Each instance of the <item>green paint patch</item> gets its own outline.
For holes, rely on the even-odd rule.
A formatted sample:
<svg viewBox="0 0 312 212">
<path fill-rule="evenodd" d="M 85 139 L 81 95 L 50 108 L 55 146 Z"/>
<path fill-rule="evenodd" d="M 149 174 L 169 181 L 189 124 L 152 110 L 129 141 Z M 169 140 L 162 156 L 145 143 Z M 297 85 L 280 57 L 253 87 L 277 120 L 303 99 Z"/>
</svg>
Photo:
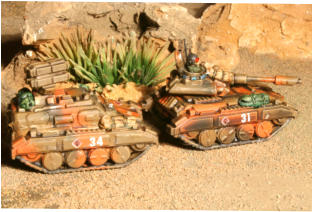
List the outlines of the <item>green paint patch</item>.
<svg viewBox="0 0 312 212">
<path fill-rule="evenodd" d="M 269 96 L 268 94 L 260 93 L 259 94 L 255 94 L 245 95 L 241 97 L 240 96 L 239 102 L 238 100 L 239 105 L 249 107 L 260 107 L 264 105 L 269 104 L 270 100 Z"/>
</svg>

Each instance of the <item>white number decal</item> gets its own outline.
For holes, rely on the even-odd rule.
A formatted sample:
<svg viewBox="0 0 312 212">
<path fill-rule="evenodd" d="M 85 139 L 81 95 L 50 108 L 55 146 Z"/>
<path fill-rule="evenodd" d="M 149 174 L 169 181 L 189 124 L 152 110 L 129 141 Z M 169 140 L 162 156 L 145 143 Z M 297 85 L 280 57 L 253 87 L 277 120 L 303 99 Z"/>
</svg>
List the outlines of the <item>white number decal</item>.
<svg viewBox="0 0 312 212">
<path fill-rule="evenodd" d="M 95 142 L 96 138 L 95 137 L 91 137 L 90 140 L 91 143 L 90 144 L 91 147 L 95 147 L 96 145 L 101 146 L 103 146 L 103 141 L 101 136 L 100 135 L 97 141 L 98 142 Z"/>
<path fill-rule="evenodd" d="M 91 148 L 92 147 L 96 146 L 95 141 L 95 137 L 91 137 L 90 140 L 91 143 L 90 144 Z"/>
<path fill-rule="evenodd" d="M 245 114 L 244 112 L 241 116 L 242 119 L 241 120 L 242 123 L 249 122 L 250 122 L 250 113 Z"/>
<path fill-rule="evenodd" d="M 102 146 L 103 146 L 103 141 L 101 136 L 98 138 L 97 145 Z"/>
</svg>

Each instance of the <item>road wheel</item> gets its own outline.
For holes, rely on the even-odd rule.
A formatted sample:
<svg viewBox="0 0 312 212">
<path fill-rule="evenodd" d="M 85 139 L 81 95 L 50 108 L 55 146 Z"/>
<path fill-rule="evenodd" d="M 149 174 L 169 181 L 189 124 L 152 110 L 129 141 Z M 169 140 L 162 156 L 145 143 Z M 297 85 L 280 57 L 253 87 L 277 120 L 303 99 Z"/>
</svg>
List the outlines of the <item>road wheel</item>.
<svg viewBox="0 0 312 212">
<path fill-rule="evenodd" d="M 199 137 L 198 139 L 200 144 L 203 146 L 208 147 L 213 145 L 214 143 L 215 145 L 216 138 L 216 134 L 215 130 L 205 130 L 201 132 L 200 131 Z"/>
<path fill-rule="evenodd" d="M 116 147 L 112 149 L 111 154 L 111 158 L 114 162 L 119 164 L 124 163 L 130 158 L 131 152 L 130 148 L 127 146 L 118 146 L 120 147 Z"/>
<path fill-rule="evenodd" d="M 217 137 L 220 143 L 225 144 L 230 144 L 235 138 L 235 128 L 233 127 L 224 127 L 226 128 L 221 128 L 218 132 Z"/>
<path fill-rule="evenodd" d="M 86 161 L 86 155 L 84 151 L 82 150 L 75 150 L 73 151 L 67 152 L 65 157 L 66 163 L 69 167 L 76 168 L 78 168 L 82 166 Z"/>
<path fill-rule="evenodd" d="M 245 125 L 240 125 L 237 130 L 237 135 L 238 139 L 244 141 L 252 139 L 255 130 L 253 125 L 251 124 L 243 124 Z"/>
<path fill-rule="evenodd" d="M 273 130 L 273 123 L 270 121 L 262 121 L 264 122 L 259 122 L 256 126 L 256 133 L 258 137 L 265 138 L 270 136 Z"/>
<path fill-rule="evenodd" d="M 193 132 L 188 132 L 184 134 L 187 138 L 192 140 L 193 139 L 197 139 L 199 134 L 199 132 L 197 131 L 191 131 Z"/>
<path fill-rule="evenodd" d="M 88 155 L 88 159 L 90 163 L 91 164 L 95 166 L 99 166 L 104 164 L 109 158 L 110 150 L 105 148 L 98 148 L 96 149 L 90 150 L 89 154 Z"/>
<path fill-rule="evenodd" d="M 149 145 L 145 144 L 144 144 L 140 143 L 142 144 L 137 144 L 131 145 L 131 148 L 135 151 L 144 151 L 147 147 Z"/>
<path fill-rule="evenodd" d="M 42 154 L 34 153 L 30 153 L 21 157 L 30 162 L 35 162 L 39 160 L 42 156 Z"/>
<path fill-rule="evenodd" d="M 45 154 L 42 159 L 42 163 L 45 168 L 51 171 L 54 170 L 56 170 L 61 167 L 62 164 L 64 159 L 61 153 L 59 152 L 50 152 Z"/>
</svg>

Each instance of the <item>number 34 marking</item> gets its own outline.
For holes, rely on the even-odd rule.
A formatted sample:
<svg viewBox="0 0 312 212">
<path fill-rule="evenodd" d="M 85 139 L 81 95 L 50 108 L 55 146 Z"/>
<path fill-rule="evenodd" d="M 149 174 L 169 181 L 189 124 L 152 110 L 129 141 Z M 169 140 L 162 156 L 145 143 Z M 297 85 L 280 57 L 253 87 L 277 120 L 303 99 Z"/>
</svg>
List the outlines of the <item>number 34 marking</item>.
<svg viewBox="0 0 312 212">
<path fill-rule="evenodd" d="M 241 119 L 242 117 L 241 121 L 242 123 L 249 122 L 251 121 L 250 114 L 251 113 L 245 113 L 241 114 Z"/>
<path fill-rule="evenodd" d="M 96 145 L 101 146 L 103 146 L 103 141 L 102 136 L 99 136 L 99 137 L 96 142 L 96 138 L 94 137 L 90 137 L 90 143 L 91 141 L 90 146 L 91 147 L 95 147 Z"/>
</svg>

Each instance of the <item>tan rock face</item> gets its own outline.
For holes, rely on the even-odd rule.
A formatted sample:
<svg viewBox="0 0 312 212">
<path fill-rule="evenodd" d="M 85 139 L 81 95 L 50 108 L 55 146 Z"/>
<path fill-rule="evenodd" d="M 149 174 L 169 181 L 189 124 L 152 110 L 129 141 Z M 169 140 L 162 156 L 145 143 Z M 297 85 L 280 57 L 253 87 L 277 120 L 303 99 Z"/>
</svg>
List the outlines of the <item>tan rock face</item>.
<svg viewBox="0 0 312 212">
<path fill-rule="evenodd" d="M 195 18 L 189 14 L 186 8 L 175 4 L 166 4 L 151 6 L 154 4 L 147 4 L 148 7 L 144 10 L 147 15 L 155 20 L 159 26 L 159 30 L 152 30 L 148 31 L 149 35 L 156 38 L 161 38 L 165 40 L 174 40 L 181 39 L 192 40 L 196 39 L 196 28 L 200 23 L 200 19 Z"/>
<path fill-rule="evenodd" d="M 114 11 L 114 8 L 107 3 L 103 2 L 99 3 L 81 3 L 59 2 L 28 2 L 26 5 L 25 18 L 25 22 L 23 34 L 23 41 L 22 39 L 24 45 L 30 45 L 39 40 L 51 39 L 55 39 L 59 36 L 60 32 L 65 32 L 71 30 L 71 28 L 77 26 L 78 24 L 83 26 L 88 29 L 91 28 L 97 28 L 104 36 L 113 32 L 110 28 L 113 24 L 107 19 L 95 18 L 91 15 L 104 14 L 108 12 Z"/>
<path fill-rule="evenodd" d="M 310 5 L 283 4 L 271 4 L 269 5 L 265 5 L 267 8 L 272 10 L 278 13 L 282 13 L 286 15 L 290 16 L 294 18 L 301 19 L 307 21 L 312 21 L 312 6 Z"/>
<path fill-rule="evenodd" d="M 252 4 L 217 4 L 206 9 L 201 19 L 201 24 L 198 29 L 197 51 L 202 60 L 210 64 L 215 64 L 220 66 L 227 70 L 234 68 L 239 63 L 238 48 L 247 48 L 258 54 L 274 54 L 281 58 L 289 59 L 290 58 L 312 58 L 312 5 L 274 5 Z"/>
<path fill-rule="evenodd" d="M 11 101 L 16 95 L 19 89 L 23 88 L 24 87 L 29 87 L 26 83 L 25 81 L 26 75 L 24 71 L 25 66 L 29 64 L 31 60 L 22 53 L 18 53 L 12 60 L 5 68 L 1 70 L 1 107 L 2 111 L 6 111 L 8 109 L 8 105 Z"/>
<path fill-rule="evenodd" d="M 56 39 L 61 31 L 65 33 L 80 24 L 87 29 L 95 29 L 95 39 L 102 40 L 110 36 L 118 37 L 133 30 L 139 36 L 144 35 L 160 41 L 175 41 L 179 39 L 186 39 L 188 44 L 208 66 L 218 65 L 225 70 L 232 70 L 240 61 L 238 48 L 247 48 L 257 54 L 273 54 L 283 58 L 312 58 L 312 5 L 253 4 L 222 4 L 208 5 L 201 18 L 196 18 L 188 12 L 187 5 L 147 3 L 117 3 L 99 2 L 95 3 L 47 2 L 28 2 L 26 6 L 26 16 L 23 38 L 23 44 L 32 44 L 38 40 L 47 39 Z"/>
<path fill-rule="evenodd" d="M 39 40 L 52 39 L 57 38 L 61 32 L 65 33 L 78 25 L 82 25 L 85 29 L 92 29 L 96 31 L 95 36 L 96 40 L 102 40 L 107 37 L 114 36 L 118 37 L 125 33 L 129 33 L 131 31 L 135 31 L 137 35 L 147 35 L 165 41 L 185 38 L 191 40 L 200 21 L 188 13 L 187 9 L 177 4 L 138 3 L 111 3 L 105 2 L 87 3 L 55 2 L 28 2 L 26 6 L 25 18 L 25 23 L 23 35 L 23 44 L 30 45 Z"/>
<path fill-rule="evenodd" d="M 229 18 L 232 27 L 241 32 L 241 36 L 239 38 L 239 47 L 244 47 L 252 49 L 257 53 L 264 54 L 272 53 L 282 58 L 312 58 L 312 25 L 311 21 L 312 15 L 312 5 L 268 5 L 246 4 L 232 4 Z"/>
<path fill-rule="evenodd" d="M 227 70 L 235 66 L 239 63 L 238 46 L 238 38 L 240 34 L 237 30 L 230 25 L 230 21 L 228 18 L 230 12 L 231 6 L 230 4 L 218 4 L 208 8 L 204 13 L 201 20 L 201 24 L 198 29 L 198 39 L 196 43 L 194 51 L 197 52 L 201 60 L 212 66 L 217 64 Z"/>
</svg>

